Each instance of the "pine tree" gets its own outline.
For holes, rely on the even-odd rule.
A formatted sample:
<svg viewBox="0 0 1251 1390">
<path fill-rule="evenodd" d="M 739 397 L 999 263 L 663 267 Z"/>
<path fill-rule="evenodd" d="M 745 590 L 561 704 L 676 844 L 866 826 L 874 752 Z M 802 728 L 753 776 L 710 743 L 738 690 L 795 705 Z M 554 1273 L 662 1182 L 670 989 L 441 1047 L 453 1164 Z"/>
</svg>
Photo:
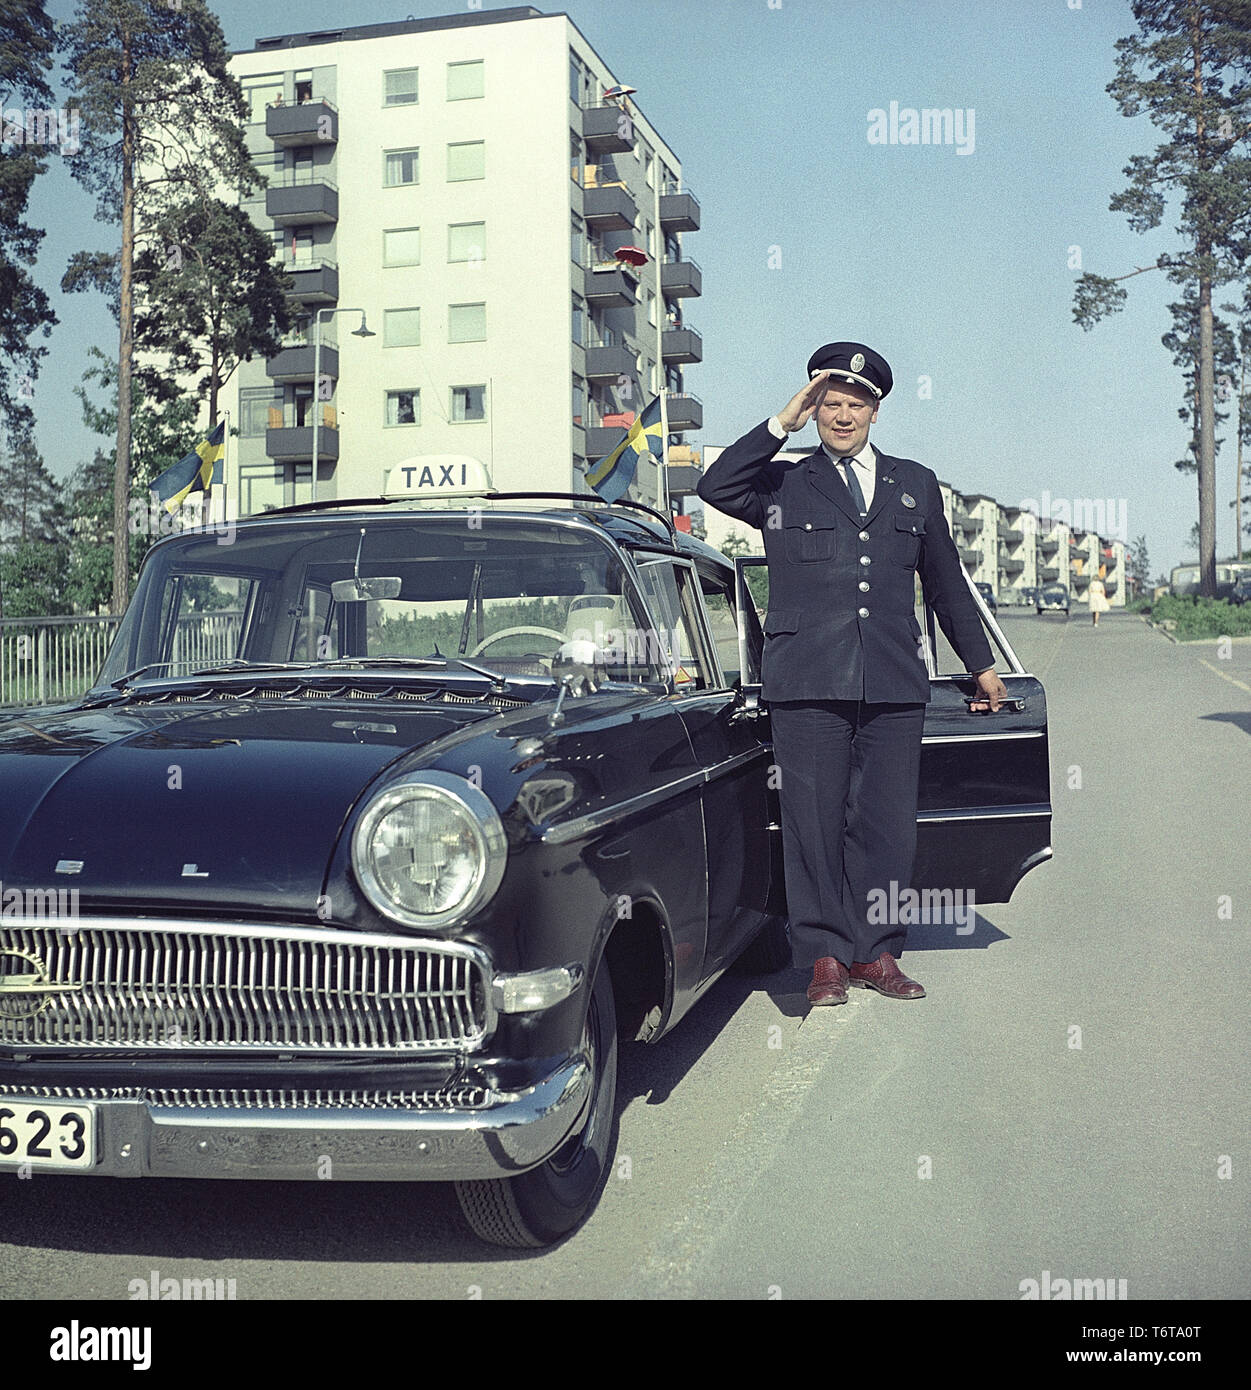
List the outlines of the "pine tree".
<svg viewBox="0 0 1251 1390">
<path fill-rule="evenodd" d="M 1212 306 L 1214 287 L 1242 277 L 1251 230 L 1251 160 L 1246 156 L 1251 125 L 1251 3 L 1247 0 L 1133 0 L 1138 34 L 1117 41 L 1117 75 L 1107 88 L 1124 116 L 1145 114 L 1169 136 L 1151 155 L 1134 155 L 1124 170 L 1130 183 L 1111 198 L 1110 209 L 1125 213 L 1132 230 L 1142 233 L 1158 227 L 1172 202 L 1183 249 L 1143 269 L 1161 268 L 1193 297 L 1195 320 L 1194 386 L 1195 454 L 1198 491 L 1200 593 L 1212 597 L 1215 589 L 1215 326 Z M 1084 329 L 1122 307 L 1127 293 L 1118 280 L 1088 273 L 1079 278 L 1073 316 Z"/>
</svg>

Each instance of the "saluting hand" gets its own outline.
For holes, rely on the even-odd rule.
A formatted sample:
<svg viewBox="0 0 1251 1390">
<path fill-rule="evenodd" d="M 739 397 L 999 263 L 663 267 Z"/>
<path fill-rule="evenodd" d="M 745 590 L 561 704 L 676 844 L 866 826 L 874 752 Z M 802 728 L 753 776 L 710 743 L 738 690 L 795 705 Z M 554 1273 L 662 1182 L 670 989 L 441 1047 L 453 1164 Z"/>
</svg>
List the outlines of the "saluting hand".
<svg viewBox="0 0 1251 1390">
<path fill-rule="evenodd" d="M 811 418 L 825 397 L 831 372 L 825 369 L 811 379 L 776 416 L 781 426 L 789 432 L 793 432 L 803 427 Z"/>
</svg>

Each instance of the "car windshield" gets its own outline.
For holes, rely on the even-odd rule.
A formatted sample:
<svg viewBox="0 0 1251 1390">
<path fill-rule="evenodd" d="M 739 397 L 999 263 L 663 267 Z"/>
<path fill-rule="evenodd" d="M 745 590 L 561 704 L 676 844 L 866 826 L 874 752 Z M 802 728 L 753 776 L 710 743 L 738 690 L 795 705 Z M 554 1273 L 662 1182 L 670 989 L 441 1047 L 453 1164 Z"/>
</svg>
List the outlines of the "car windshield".
<svg viewBox="0 0 1251 1390">
<path fill-rule="evenodd" d="M 627 640 L 646 626 L 616 551 L 604 537 L 582 526 L 471 513 L 376 518 L 303 519 L 241 525 L 227 545 L 212 533 L 183 535 L 154 549 L 96 683 L 101 688 L 137 671 L 158 679 L 210 669 L 317 665 L 335 661 L 357 665 L 408 664 L 434 674 L 443 666 L 464 672 L 458 658 L 503 675 L 550 677 L 552 656 L 570 640 L 587 639 L 611 653 L 611 677 L 646 682 L 665 680 L 654 659 L 657 644 Z"/>
</svg>

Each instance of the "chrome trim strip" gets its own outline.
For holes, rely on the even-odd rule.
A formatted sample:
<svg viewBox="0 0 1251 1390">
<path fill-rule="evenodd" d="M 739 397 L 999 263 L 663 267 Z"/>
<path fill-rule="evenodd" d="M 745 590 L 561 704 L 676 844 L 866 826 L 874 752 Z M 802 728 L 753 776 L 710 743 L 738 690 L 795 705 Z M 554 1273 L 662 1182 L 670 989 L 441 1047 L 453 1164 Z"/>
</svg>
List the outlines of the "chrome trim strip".
<svg viewBox="0 0 1251 1390">
<path fill-rule="evenodd" d="M 918 812 L 918 821 L 932 824 L 962 821 L 1008 819 L 1028 820 L 1050 818 L 1054 812 L 1050 804 L 1024 804 L 1016 806 L 1002 807 L 973 807 L 965 809 L 942 809 Z"/>
<path fill-rule="evenodd" d="M 970 733 L 966 735 L 943 735 L 923 736 L 922 745 L 930 745 L 956 743 L 966 744 L 970 742 L 1035 739 L 1046 738 L 1046 730 L 1023 730 L 1012 732 Z"/>
<path fill-rule="evenodd" d="M 547 828 L 538 836 L 544 844 L 563 844 L 603 829 L 615 822 L 695 787 L 707 784 L 767 754 L 770 749 L 763 745 L 737 754 L 709 767 L 687 774 L 636 796 Z"/>
</svg>

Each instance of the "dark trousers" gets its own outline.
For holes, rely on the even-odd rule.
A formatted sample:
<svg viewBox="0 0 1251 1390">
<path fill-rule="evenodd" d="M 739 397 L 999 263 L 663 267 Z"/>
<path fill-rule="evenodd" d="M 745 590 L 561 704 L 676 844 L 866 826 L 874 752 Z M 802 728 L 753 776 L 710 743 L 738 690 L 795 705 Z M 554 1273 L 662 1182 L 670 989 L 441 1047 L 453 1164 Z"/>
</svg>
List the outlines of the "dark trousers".
<svg viewBox="0 0 1251 1390">
<path fill-rule="evenodd" d="M 794 965 L 807 969 L 820 957 L 833 956 L 845 964 L 874 962 L 883 951 L 901 955 L 907 927 L 888 921 L 892 879 L 900 893 L 910 885 L 914 866 L 921 741 L 925 705 L 825 700 L 769 703 L 774 753 L 779 772 L 788 927 Z M 885 898 L 868 898 L 872 890 L 881 890 Z"/>
</svg>

